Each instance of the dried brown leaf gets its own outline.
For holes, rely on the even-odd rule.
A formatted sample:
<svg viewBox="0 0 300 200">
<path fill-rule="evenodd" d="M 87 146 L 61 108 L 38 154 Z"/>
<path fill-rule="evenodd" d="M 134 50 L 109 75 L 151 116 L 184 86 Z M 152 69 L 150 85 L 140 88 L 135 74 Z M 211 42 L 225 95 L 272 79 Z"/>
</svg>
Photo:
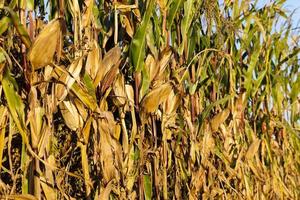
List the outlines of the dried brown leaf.
<svg viewBox="0 0 300 200">
<path fill-rule="evenodd" d="M 113 89 L 114 93 L 115 96 L 114 101 L 117 106 L 121 106 L 125 105 L 127 97 L 126 96 L 125 86 L 125 82 L 123 74 L 118 74 L 113 85 Z"/>
<path fill-rule="evenodd" d="M 116 77 L 119 72 L 119 66 L 120 62 L 118 63 L 111 68 L 107 74 L 106 74 L 101 82 L 101 86 L 100 91 L 102 95 L 108 88 L 112 86 L 112 84 L 114 81 Z"/>
<path fill-rule="evenodd" d="M 99 68 L 95 79 L 94 80 L 94 86 L 96 86 L 101 82 L 103 78 L 106 74 L 107 72 L 111 70 L 112 67 L 118 63 L 121 57 L 121 51 L 120 47 L 116 46 L 107 52 L 104 56 L 102 63 Z"/>
<path fill-rule="evenodd" d="M 61 75 L 59 79 L 59 84 L 58 82 L 55 88 L 56 96 L 56 97 L 58 100 L 59 101 L 63 101 L 67 95 L 75 81 L 79 79 L 79 77 L 82 67 L 82 57 L 73 62 L 70 66 L 68 70 L 66 72 L 63 68 L 61 69 L 56 69 L 56 73 L 57 71 Z"/>
<path fill-rule="evenodd" d="M 77 130 L 78 128 L 83 126 L 83 120 L 81 116 L 80 116 L 76 107 L 74 104 L 74 103 L 69 100 L 62 101 L 59 105 L 61 112 L 67 126 L 72 130 Z"/>
<path fill-rule="evenodd" d="M 51 63 L 53 59 L 56 49 L 57 46 L 62 33 L 61 28 L 61 24 L 63 23 L 62 19 L 54 19 L 48 24 L 47 24 L 38 36 L 34 42 L 32 46 L 28 55 L 30 61 L 34 70 L 38 69 L 47 65 Z"/>
<path fill-rule="evenodd" d="M 172 90 L 172 86 L 170 83 L 166 83 L 162 85 L 155 88 L 148 93 L 143 99 L 141 103 L 141 107 L 143 108 L 144 112 L 148 113 L 152 113 L 156 111 L 157 110 L 159 105 L 167 99 L 169 95 Z"/>
<path fill-rule="evenodd" d="M 121 165 L 122 155 L 122 148 L 118 141 L 112 137 L 115 133 L 116 129 L 116 124 L 114 120 L 113 114 L 110 112 L 102 112 L 102 117 L 98 121 L 100 136 L 100 161 L 103 171 L 103 176 L 105 183 L 107 183 L 112 180 L 114 179 L 119 180 L 120 176 L 119 175 L 119 170 L 118 170 Z"/>
<path fill-rule="evenodd" d="M 127 97 L 132 104 L 134 104 L 134 91 L 132 86 L 127 84 L 125 85 L 125 89 Z"/>
<path fill-rule="evenodd" d="M 145 64 L 146 67 L 149 72 L 149 74 L 148 72 L 150 81 L 151 83 L 152 81 L 156 76 L 159 70 L 159 65 L 157 65 L 157 63 L 154 58 L 151 54 L 149 54 L 146 59 Z"/>
<path fill-rule="evenodd" d="M 227 107 L 226 109 L 219 113 L 215 116 L 213 118 L 211 121 L 211 128 L 213 132 L 217 131 L 220 125 L 225 122 L 225 121 L 228 117 L 230 113 L 230 111 Z"/>
<path fill-rule="evenodd" d="M 93 81 L 96 77 L 97 73 L 98 72 L 101 65 L 102 60 L 101 57 L 101 50 L 98 45 L 96 41 L 94 41 L 93 44 L 93 49 L 89 52 L 87 57 L 86 66 L 85 68 L 87 72 L 90 76 Z"/>
<path fill-rule="evenodd" d="M 107 200 L 111 199 L 109 197 L 111 192 L 113 188 L 113 181 L 110 181 L 106 186 L 105 188 L 100 191 L 99 200 Z"/>
<path fill-rule="evenodd" d="M 245 156 L 247 160 L 248 160 L 252 159 L 257 152 L 259 148 L 261 141 L 260 139 L 256 138 L 254 140 L 247 151 L 246 156 Z"/>
<path fill-rule="evenodd" d="M 123 28 L 124 26 L 125 28 L 125 29 L 128 35 L 132 38 L 134 33 L 133 30 L 133 28 L 129 20 L 126 15 L 120 15 L 121 20 Z"/>
<path fill-rule="evenodd" d="M 170 61 L 172 54 L 172 52 L 170 48 L 167 48 L 163 50 L 160 55 L 159 66 L 159 72 L 158 77 L 160 77 L 164 72 L 167 66 Z"/>
</svg>

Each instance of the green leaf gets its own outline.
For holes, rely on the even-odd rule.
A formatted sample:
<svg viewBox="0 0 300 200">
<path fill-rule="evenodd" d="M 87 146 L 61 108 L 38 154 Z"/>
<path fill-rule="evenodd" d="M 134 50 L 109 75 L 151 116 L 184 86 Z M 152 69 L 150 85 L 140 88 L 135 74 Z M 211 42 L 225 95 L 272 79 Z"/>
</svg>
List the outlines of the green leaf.
<svg viewBox="0 0 300 200">
<path fill-rule="evenodd" d="M 147 45 L 149 48 L 151 52 L 155 58 L 156 60 L 158 57 L 158 51 L 156 47 L 156 43 L 154 33 L 153 23 L 152 25 L 151 21 L 148 25 L 147 29 L 147 33 L 146 37 Z"/>
<path fill-rule="evenodd" d="M 130 48 L 130 55 L 132 63 L 134 67 L 135 71 L 140 72 L 144 67 L 145 47 L 146 40 L 145 40 L 147 32 L 147 28 L 154 9 L 155 1 L 153 0 L 151 0 L 148 5 L 142 21 L 141 24 L 137 30 L 137 31 L 132 40 Z"/>
<path fill-rule="evenodd" d="M 240 10 L 239 5 L 239 0 L 234 0 L 233 9 L 233 19 L 236 19 L 239 15 Z"/>
<path fill-rule="evenodd" d="M 265 76 L 267 71 L 267 67 L 266 69 L 259 73 L 259 75 L 256 81 L 255 81 L 253 90 L 252 95 L 254 96 L 259 89 L 261 85 L 261 83 Z"/>
<path fill-rule="evenodd" d="M 142 72 L 142 82 L 140 94 L 140 95 L 139 99 L 140 97 L 140 101 L 147 92 L 149 88 L 150 84 L 150 77 L 148 72 L 145 67 L 144 69 L 143 67 Z"/>
<path fill-rule="evenodd" d="M 252 89 L 252 80 L 253 72 L 258 61 L 261 49 L 261 48 L 259 44 L 259 40 L 258 39 L 254 48 L 255 50 L 252 55 L 251 58 L 249 66 L 247 71 L 245 75 L 245 88 L 247 92 L 247 93 L 248 98 L 250 94 Z"/>
<path fill-rule="evenodd" d="M 196 37 L 197 33 L 195 31 L 193 27 L 189 34 L 189 39 L 187 43 L 189 44 L 187 45 L 188 51 L 187 58 L 186 58 L 188 63 L 190 62 L 194 55 L 196 46 Z"/>
<path fill-rule="evenodd" d="M 279 113 L 283 112 L 282 111 L 282 107 L 284 98 L 282 90 L 281 86 L 282 87 L 280 82 L 276 83 L 272 88 L 272 97 L 274 100 L 274 104 Z"/>
<path fill-rule="evenodd" d="M 224 104 L 234 96 L 232 95 L 226 95 L 225 97 L 221 99 L 216 101 L 208 106 L 207 107 L 202 114 L 200 120 L 206 119 L 209 114 L 214 107 L 221 104 Z"/>
<path fill-rule="evenodd" d="M 151 177 L 148 175 L 144 175 L 144 188 L 145 200 L 151 200 L 152 198 L 152 184 Z"/>
<path fill-rule="evenodd" d="M 91 88 L 86 86 L 87 85 L 80 85 L 76 82 L 72 85 L 71 89 L 80 100 L 89 108 L 94 111 L 96 109 L 97 105 L 95 98 L 93 94 L 90 94 Z"/>
<path fill-rule="evenodd" d="M 10 75 L 10 70 L 6 69 L 1 82 L 3 87 L 5 96 L 8 106 L 11 115 L 17 127 L 20 132 L 25 143 L 28 141 L 26 133 L 25 118 L 25 114 L 24 112 L 25 106 L 17 92 L 18 90 L 15 79 Z"/>
<path fill-rule="evenodd" d="M 9 17 L 4 16 L 0 21 L 0 35 L 1 35 L 8 29 L 9 25 L 9 24 L 11 21 Z"/>
<path fill-rule="evenodd" d="M 9 13 L 11 21 L 12 21 L 18 33 L 19 34 L 22 41 L 28 49 L 31 45 L 31 41 L 29 36 L 27 32 L 25 27 L 20 23 L 20 20 L 18 16 L 12 9 L 8 7 L 4 7 L 4 11 L 5 10 Z"/>
<path fill-rule="evenodd" d="M 296 101 L 297 101 L 297 99 L 300 93 L 300 75 L 298 75 L 297 80 L 292 84 L 292 88 L 290 94 L 292 104 L 293 103 Z"/>
<path fill-rule="evenodd" d="M 33 11 L 34 9 L 34 0 L 26 0 L 27 8 L 29 11 Z"/>
<path fill-rule="evenodd" d="M 162 26 L 162 22 L 159 17 L 160 16 L 154 15 L 153 16 L 153 32 L 155 39 L 155 43 L 157 47 L 160 47 L 161 43 L 161 38 L 162 32 L 161 28 Z"/>
<path fill-rule="evenodd" d="M 96 102 L 96 94 L 95 90 L 96 92 L 94 85 L 93 86 L 93 81 L 87 72 L 85 72 L 83 79 L 83 81 L 88 91 L 88 92 L 94 99 Z"/>
<path fill-rule="evenodd" d="M 185 42 L 186 44 L 188 34 L 191 24 L 193 18 L 195 13 L 195 9 L 194 0 L 187 0 L 184 4 L 184 16 L 181 24 L 181 28 L 182 42 L 179 48 L 179 54 L 182 55 L 183 53 Z"/>
<path fill-rule="evenodd" d="M 168 27 L 167 25 L 168 30 L 170 30 L 174 21 L 176 15 L 181 7 L 183 0 L 173 0 L 171 4 L 170 9 L 168 13 L 167 21 Z"/>
<path fill-rule="evenodd" d="M 9 7 L 13 9 L 17 6 L 18 2 L 18 0 L 11 0 L 10 4 L 9 2 Z"/>
</svg>

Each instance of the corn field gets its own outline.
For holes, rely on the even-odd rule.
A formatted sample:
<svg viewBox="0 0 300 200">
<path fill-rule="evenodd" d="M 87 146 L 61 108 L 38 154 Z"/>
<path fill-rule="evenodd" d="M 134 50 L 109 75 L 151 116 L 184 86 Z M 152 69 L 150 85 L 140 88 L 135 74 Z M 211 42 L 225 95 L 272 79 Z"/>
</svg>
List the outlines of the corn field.
<svg viewBox="0 0 300 200">
<path fill-rule="evenodd" d="M 76 199 L 101 200 L 126 199 L 190 199 L 300 199 L 300 31 L 292 21 L 292 14 L 285 9 L 285 0 L 275 0 L 266 5 L 258 6 L 258 1 L 240 0 L 93 0 L 0 0 L 0 199 L 34 200 Z"/>
</svg>

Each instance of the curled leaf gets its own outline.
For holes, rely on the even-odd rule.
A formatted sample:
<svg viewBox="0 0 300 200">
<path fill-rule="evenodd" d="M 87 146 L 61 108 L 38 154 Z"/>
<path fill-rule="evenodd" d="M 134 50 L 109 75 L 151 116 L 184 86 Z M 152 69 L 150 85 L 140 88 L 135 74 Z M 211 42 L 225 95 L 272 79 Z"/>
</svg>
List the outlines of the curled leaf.
<svg viewBox="0 0 300 200">
<path fill-rule="evenodd" d="M 97 72 L 96 76 L 94 80 L 94 86 L 96 86 L 101 82 L 104 77 L 112 67 L 118 63 L 121 57 L 121 51 L 120 47 L 117 46 L 113 48 L 106 53 L 103 59 L 102 64 L 100 64 L 100 66 Z"/>
<path fill-rule="evenodd" d="M 114 100 L 117 105 L 124 105 L 126 102 L 126 98 L 125 85 L 124 76 L 122 74 L 118 74 L 113 86 L 113 90 L 116 97 Z"/>
<path fill-rule="evenodd" d="M 250 146 L 247 152 L 245 158 L 246 156 L 247 161 L 248 160 L 252 159 L 257 152 L 259 148 L 261 141 L 260 139 L 255 138 L 255 139 Z"/>
<path fill-rule="evenodd" d="M 145 47 L 146 47 L 145 43 L 146 43 L 145 37 L 146 39 L 147 27 L 149 22 L 152 15 L 152 13 L 154 9 L 155 1 L 153 0 L 151 0 L 148 5 L 147 9 L 144 15 L 143 20 L 141 24 L 138 28 L 132 40 L 131 47 L 130 45 L 130 50 L 131 60 L 134 67 L 136 71 L 140 72 L 144 67 Z"/>
<path fill-rule="evenodd" d="M 146 95 L 143 99 L 141 103 L 141 106 L 146 113 L 152 113 L 156 111 L 161 103 L 165 101 L 172 90 L 172 86 L 170 83 L 166 83 L 162 85 L 155 88 Z"/>
<path fill-rule="evenodd" d="M 149 81 L 151 82 L 156 76 L 159 70 L 159 65 L 158 67 L 157 63 L 154 58 L 151 54 L 149 54 L 146 59 L 145 65 L 147 69 L 149 72 Z"/>
<path fill-rule="evenodd" d="M 56 91 L 56 96 L 59 101 L 60 101 L 64 100 L 73 84 L 74 84 L 76 79 L 78 79 L 80 72 L 82 68 L 82 58 L 78 59 L 72 63 L 67 71 L 64 70 L 63 73 L 59 79 L 60 84 L 57 84 L 55 89 Z"/>
<path fill-rule="evenodd" d="M 213 132 L 217 131 L 219 127 L 228 117 L 230 113 L 230 111 L 227 107 L 226 109 L 219 113 L 215 116 L 214 117 L 211 121 L 211 127 Z"/>
<path fill-rule="evenodd" d="M 65 121 L 67 126 L 72 130 L 77 130 L 78 128 L 83 126 L 83 120 L 81 116 L 79 114 L 75 105 L 70 101 L 64 101 L 59 104 L 59 105 L 62 115 Z"/>
<path fill-rule="evenodd" d="M 132 39 L 133 35 L 133 28 L 129 20 L 126 15 L 120 15 L 123 28 L 124 26 L 125 28 L 127 33 Z"/>
<path fill-rule="evenodd" d="M 101 51 L 96 41 L 93 42 L 94 47 L 89 53 L 87 58 L 86 65 L 86 70 L 87 72 L 91 77 L 94 80 L 98 71 L 100 67 L 101 61 L 100 53 Z"/>
<path fill-rule="evenodd" d="M 28 55 L 28 57 L 31 63 L 34 70 L 44 67 L 52 62 L 56 49 L 57 46 L 59 42 L 59 39 L 61 39 L 61 34 L 62 28 L 61 30 L 62 19 L 57 18 L 59 19 L 52 20 L 49 24 L 48 23 L 38 36 L 34 42 L 32 46 Z"/>
<path fill-rule="evenodd" d="M 107 89 L 111 86 L 114 81 L 116 77 L 119 72 L 118 67 L 119 67 L 119 63 L 117 64 L 106 74 L 101 82 L 101 90 L 100 88 L 101 93 L 104 93 L 106 89 Z"/>
</svg>

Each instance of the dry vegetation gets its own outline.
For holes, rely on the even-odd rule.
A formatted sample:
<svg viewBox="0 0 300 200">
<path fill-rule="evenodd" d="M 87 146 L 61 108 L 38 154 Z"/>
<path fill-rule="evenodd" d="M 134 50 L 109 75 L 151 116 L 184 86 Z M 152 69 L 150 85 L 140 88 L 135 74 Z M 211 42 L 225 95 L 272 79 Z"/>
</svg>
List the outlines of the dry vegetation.
<svg viewBox="0 0 300 200">
<path fill-rule="evenodd" d="M 0 194 L 1 199 L 147 199 L 300 199 L 300 101 L 299 34 L 284 11 L 284 0 L 276 1 L 260 9 L 251 1 L 225 0 L 222 4 L 209 0 L 124 0 L 120 1 L 88 0 L 1 0 L 0 5 Z"/>
</svg>

